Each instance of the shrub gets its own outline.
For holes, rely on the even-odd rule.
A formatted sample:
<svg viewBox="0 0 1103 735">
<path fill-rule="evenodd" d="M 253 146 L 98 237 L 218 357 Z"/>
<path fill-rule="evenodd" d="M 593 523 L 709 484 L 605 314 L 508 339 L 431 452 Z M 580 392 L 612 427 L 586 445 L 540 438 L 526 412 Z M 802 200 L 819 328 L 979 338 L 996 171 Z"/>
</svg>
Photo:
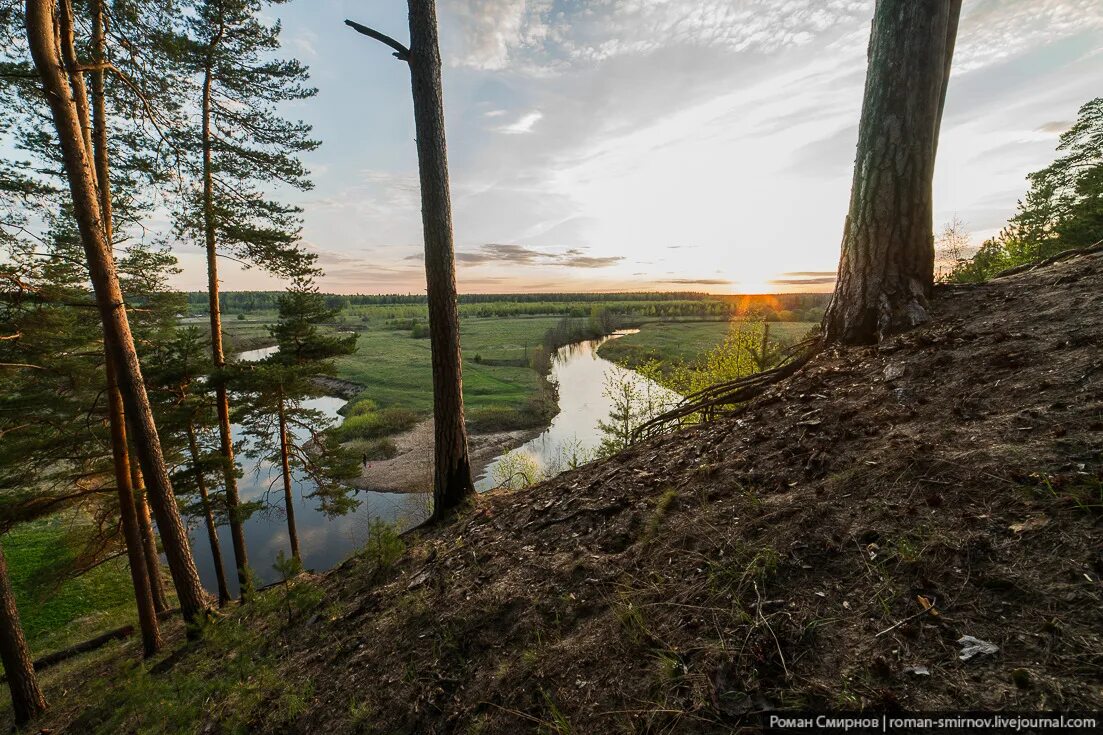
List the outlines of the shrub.
<svg viewBox="0 0 1103 735">
<path fill-rule="evenodd" d="M 370 440 L 355 440 L 347 444 L 346 448 L 356 460 L 366 456 L 368 461 L 377 461 L 390 459 L 397 455 L 397 446 L 389 437 Z"/>
<path fill-rule="evenodd" d="M 375 411 L 367 411 L 349 416 L 334 432 L 339 441 L 346 442 L 357 439 L 368 440 L 380 438 L 407 430 L 415 425 L 420 417 L 418 413 L 409 409 L 393 407 Z"/>
<path fill-rule="evenodd" d="M 347 416 L 356 416 L 376 412 L 378 409 L 376 402 L 368 398 L 364 398 L 348 405 L 342 412 Z"/>
</svg>

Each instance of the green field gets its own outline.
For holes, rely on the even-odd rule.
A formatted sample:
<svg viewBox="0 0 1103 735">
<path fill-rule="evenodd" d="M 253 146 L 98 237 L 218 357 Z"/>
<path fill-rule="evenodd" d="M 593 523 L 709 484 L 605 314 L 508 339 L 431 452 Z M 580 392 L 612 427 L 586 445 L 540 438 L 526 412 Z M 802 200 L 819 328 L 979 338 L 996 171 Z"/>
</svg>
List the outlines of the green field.
<svg viewBox="0 0 1103 735">
<path fill-rule="evenodd" d="M 529 357 L 542 343 L 547 332 L 565 319 L 562 313 L 531 315 L 521 313 L 481 316 L 477 310 L 489 307 L 509 310 L 518 304 L 473 304 L 461 310 L 464 395 L 467 416 L 476 432 L 543 425 L 550 415 L 544 380 L 529 364 Z M 396 432 L 408 424 L 387 429 L 386 409 L 413 411 L 427 417 L 432 409 L 432 381 L 429 339 L 421 335 L 425 333 L 426 312 L 422 305 L 353 305 L 345 307 L 329 326 L 334 329 L 359 333 L 356 353 L 336 359 L 337 376 L 364 388 L 349 404 L 352 412 L 356 403 L 369 399 L 380 415 L 369 439 Z M 608 342 L 601 350 L 602 356 L 631 368 L 649 360 L 690 363 L 724 340 L 730 325 L 729 319 L 703 320 L 678 315 L 660 319 L 639 315 L 625 315 L 621 323 L 640 324 L 642 332 Z M 274 311 L 257 309 L 242 314 L 225 314 L 223 322 L 230 351 L 250 349 L 273 343 L 266 329 L 277 318 Z M 771 341 L 796 342 L 814 326 L 813 322 L 770 322 Z M 586 304 L 575 304 L 575 321 L 585 322 Z"/>
<path fill-rule="evenodd" d="M 461 342 L 463 346 L 463 375 L 465 407 L 474 412 L 487 408 L 524 409 L 540 389 L 539 375 L 529 367 L 479 364 L 484 360 L 522 360 L 541 342 L 546 331 L 560 321 L 558 316 L 541 317 L 465 318 L 461 320 Z M 337 359 L 338 376 L 365 386 L 361 398 L 369 398 L 382 407 L 402 407 L 428 413 L 432 406 L 432 382 L 429 339 L 413 338 L 409 330 L 395 330 L 370 326 L 365 332 L 361 330 L 356 354 Z"/>
<path fill-rule="evenodd" d="M 31 652 L 35 656 L 67 646 L 112 628 L 137 621 L 137 616 L 130 576 L 125 557 L 112 558 L 76 579 L 57 580 L 58 571 L 71 565 L 78 552 L 70 542 L 83 521 L 78 513 L 67 513 L 20 525 L 4 536 L 3 546 L 21 619 Z"/>
<path fill-rule="evenodd" d="M 730 321 L 670 322 L 647 323 L 641 326 L 641 332 L 607 342 L 599 350 L 601 356 L 609 360 L 631 368 L 652 360 L 668 363 L 679 360 L 690 363 L 723 341 L 729 330 Z M 788 344 L 795 343 L 816 326 L 817 322 L 770 322 L 770 340 Z"/>
</svg>

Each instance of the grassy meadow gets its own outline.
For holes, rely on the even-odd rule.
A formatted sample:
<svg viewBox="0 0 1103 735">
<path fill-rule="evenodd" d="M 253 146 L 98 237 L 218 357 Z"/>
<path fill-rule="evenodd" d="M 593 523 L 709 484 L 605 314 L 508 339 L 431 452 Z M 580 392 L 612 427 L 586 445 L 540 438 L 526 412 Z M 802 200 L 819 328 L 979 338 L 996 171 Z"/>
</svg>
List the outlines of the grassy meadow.
<svg viewBox="0 0 1103 735">
<path fill-rule="evenodd" d="M 80 550 L 74 540 L 81 536 L 82 525 L 90 522 L 78 510 L 19 525 L 3 537 L 3 546 L 23 627 L 33 656 L 59 649 L 119 626 L 134 622 L 137 615 L 126 557 L 115 556 L 74 579 L 58 578 L 57 571 L 72 568 L 79 557 Z"/>
<path fill-rule="evenodd" d="M 606 332 L 609 323 L 642 328 L 640 333 L 609 342 L 602 349 L 602 356 L 631 368 L 650 360 L 691 363 L 725 339 L 732 316 L 750 307 L 759 313 L 772 308 L 777 319 L 813 318 L 819 305 L 817 294 L 785 297 L 683 298 L 677 294 L 642 297 L 614 294 L 527 302 L 524 297 L 466 297 L 479 300 L 460 302 L 465 409 L 475 432 L 542 426 L 556 411 L 545 381 L 532 364 L 548 333 L 565 323 L 586 324 L 601 320 Z M 354 331 L 359 334 L 356 353 L 336 359 L 337 376 L 363 387 L 343 413 L 356 419 L 346 427 L 344 440 L 375 441 L 408 428 L 413 417 L 429 416 L 432 406 L 432 380 L 426 306 L 396 297 L 396 303 L 360 303 L 357 297 L 333 297 L 341 310 L 328 326 L 338 331 Z M 273 295 L 265 292 L 227 293 L 223 323 L 229 353 L 273 344 L 267 329 L 277 319 Z M 799 340 L 815 323 L 810 321 L 771 321 L 771 340 L 789 343 Z M 206 316 L 193 311 L 187 321 L 204 324 Z M 777 304 L 777 298 L 787 298 L 794 303 Z"/>
<path fill-rule="evenodd" d="M 679 361 L 691 364 L 698 358 L 721 343 L 730 330 L 731 321 L 719 321 L 675 322 L 654 322 L 642 324 L 640 332 L 607 342 L 599 350 L 602 357 L 627 367 L 632 368 L 655 359 L 664 364 Z M 797 342 L 816 326 L 818 322 L 770 322 L 770 341 L 789 344 Z"/>
</svg>

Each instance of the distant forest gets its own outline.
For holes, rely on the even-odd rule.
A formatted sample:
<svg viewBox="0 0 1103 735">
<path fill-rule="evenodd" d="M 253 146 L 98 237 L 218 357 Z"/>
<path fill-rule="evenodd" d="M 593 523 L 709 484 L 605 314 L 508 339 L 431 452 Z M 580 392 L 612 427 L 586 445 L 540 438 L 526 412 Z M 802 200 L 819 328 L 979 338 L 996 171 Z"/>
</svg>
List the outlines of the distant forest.
<svg viewBox="0 0 1103 735">
<path fill-rule="evenodd" d="M 553 315 L 587 316 L 593 305 L 604 305 L 614 312 L 643 316 L 664 317 L 728 318 L 736 316 L 755 315 L 769 320 L 792 321 L 819 321 L 831 295 L 824 293 L 810 293 L 759 295 L 719 295 L 696 292 L 617 292 L 611 293 L 483 294 L 462 294 L 457 297 L 464 316 Z M 423 294 L 342 295 L 326 294 L 323 298 L 330 309 L 370 306 L 427 306 L 427 297 Z M 227 291 L 220 295 L 223 313 L 247 314 L 273 311 L 278 308 L 279 291 Z M 207 292 L 188 292 L 187 299 L 189 315 L 208 314 Z"/>
</svg>

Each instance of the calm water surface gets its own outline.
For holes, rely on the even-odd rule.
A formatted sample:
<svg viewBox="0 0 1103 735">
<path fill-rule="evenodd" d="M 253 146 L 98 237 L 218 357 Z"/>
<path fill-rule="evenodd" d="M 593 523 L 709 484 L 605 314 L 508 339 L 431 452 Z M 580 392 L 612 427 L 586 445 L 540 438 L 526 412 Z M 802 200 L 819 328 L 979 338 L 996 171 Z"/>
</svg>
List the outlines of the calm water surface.
<svg viewBox="0 0 1103 735">
<path fill-rule="evenodd" d="M 302 497 L 313 491 L 313 482 L 295 476 L 293 483 L 296 521 L 304 567 L 318 571 L 329 569 L 349 557 L 367 541 L 370 523 L 377 518 L 407 529 L 428 515 L 429 503 L 427 494 L 404 494 L 358 491 L 355 496 L 361 503 L 357 510 L 347 515 L 330 518 L 316 510 L 316 501 Z M 278 580 L 280 575 L 271 567 L 280 551 L 291 555 L 285 517 L 282 508 L 282 482 L 279 465 L 264 461 L 241 451 L 237 457 L 245 475 L 237 481 L 242 501 L 262 500 L 269 492 L 276 507 L 255 513 L 244 525 L 249 560 L 259 586 Z M 217 583 L 206 530 L 201 521 L 192 521 L 190 537 L 201 579 L 208 591 L 217 592 Z M 228 526 L 220 526 L 218 532 L 231 595 L 237 595 L 238 584 L 233 568 L 233 549 Z M 320 411 L 339 422 L 343 419 L 337 412 L 346 403 L 343 398 L 323 397 L 303 402 L 306 406 Z M 271 347 L 240 353 L 235 357 L 240 361 L 256 361 L 275 353 L 278 348 Z M 244 439 L 241 427 L 234 424 L 232 430 L 236 448 Z"/>
<path fill-rule="evenodd" d="M 568 468 L 572 457 L 584 458 L 591 456 L 601 443 L 602 435 L 598 422 L 607 420 L 615 405 L 605 391 L 608 380 L 630 376 L 639 391 L 650 391 L 656 401 L 674 402 L 678 395 L 637 374 L 600 357 L 597 350 L 606 341 L 634 333 L 639 330 L 623 330 L 605 338 L 581 342 L 562 347 L 554 354 L 550 379 L 558 386 L 560 411 L 545 431 L 514 451 L 528 456 L 539 469 L 555 474 Z M 489 465 L 476 484 L 477 490 L 486 491 L 502 481 L 497 470 L 501 457 Z"/>
<path fill-rule="evenodd" d="M 624 332 L 599 340 L 591 340 L 560 348 L 553 357 L 551 378 L 558 386 L 560 411 L 544 432 L 514 451 L 529 455 L 540 468 L 563 468 L 571 453 L 581 456 L 598 448 L 602 436 L 597 422 L 607 419 L 614 405 L 604 391 L 608 375 L 621 376 L 630 372 L 598 356 L 597 349 L 604 341 L 629 333 Z M 312 483 L 298 476 L 294 480 L 295 514 L 305 568 L 320 571 L 329 569 L 350 556 L 366 542 L 371 521 L 378 518 L 406 529 L 426 518 L 431 504 L 428 494 L 405 494 L 359 491 L 355 497 L 362 503 L 354 513 L 332 519 L 317 511 L 314 501 L 302 498 L 313 490 Z M 244 523 L 250 563 L 260 585 L 279 579 L 272 565 L 280 551 L 290 554 L 286 522 L 282 509 L 282 484 L 278 465 L 239 452 L 238 458 L 245 474 L 238 482 L 242 501 L 261 499 L 269 492 L 276 507 L 256 514 Z M 218 589 L 206 531 L 201 522 L 192 521 L 191 541 L 202 581 L 209 591 Z M 221 526 L 218 532 L 232 595 L 237 592 L 229 527 Z M 325 397 L 304 402 L 339 422 L 343 419 L 337 412 L 346 402 L 341 398 Z M 278 348 L 270 347 L 237 354 L 238 361 L 258 361 L 275 353 Z M 482 492 L 493 486 L 498 459 L 489 466 L 475 486 Z M 633 373 L 638 386 L 670 398 L 676 395 Z M 236 447 L 244 440 L 241 426 L 232 427 Z"/>
</svg>

